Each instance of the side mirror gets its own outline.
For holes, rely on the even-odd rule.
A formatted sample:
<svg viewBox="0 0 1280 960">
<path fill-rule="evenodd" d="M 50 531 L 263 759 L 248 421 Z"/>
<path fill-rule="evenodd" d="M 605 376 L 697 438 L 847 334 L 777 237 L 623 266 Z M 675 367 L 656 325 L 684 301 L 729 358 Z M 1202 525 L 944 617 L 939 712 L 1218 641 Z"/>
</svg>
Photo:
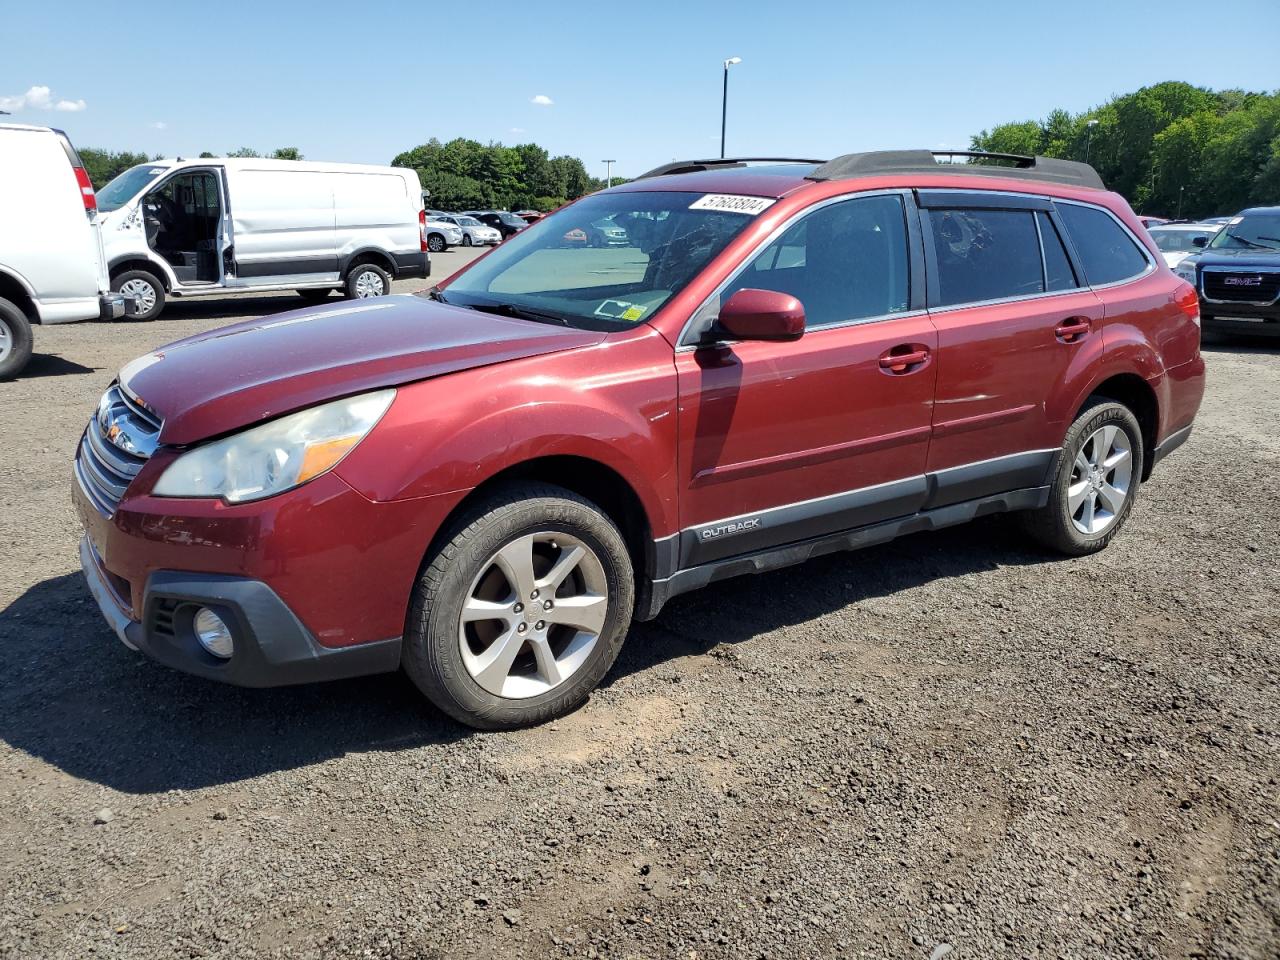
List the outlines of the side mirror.
<svg viewBox="0 0 1280 960">
<path fill-rule="evenodd" d="M 780 292 L 756 289 L 742 289 L 733 294 L 721 308 L 718 319 L 718 327 L 735 340 L 789 341 L 799 339 L 805 332 L 805 314 L 803 305 L 794 297 Z"/>
<path fill-rule="evenodd" d="M 1209 239 L 1207 236 L 1196 236 L 1192 238 L 1192 245 L 1198 248 L 1203 248 L 1207 246 Z"/>
</svg>

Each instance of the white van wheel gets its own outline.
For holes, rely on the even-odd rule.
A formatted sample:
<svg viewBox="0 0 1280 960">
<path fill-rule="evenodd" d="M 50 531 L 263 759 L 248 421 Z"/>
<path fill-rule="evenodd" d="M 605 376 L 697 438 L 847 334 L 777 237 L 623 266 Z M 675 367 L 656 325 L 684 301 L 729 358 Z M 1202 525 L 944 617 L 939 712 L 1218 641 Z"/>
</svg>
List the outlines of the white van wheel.
<svg viewBox="0 0 1280 960">
<path fill-rule="evenodd" d="M 391 280 L 389 276 L 383 269 L 372 263 L 364 263 L 352 268 L 347 277 L 345 288 L 345 294 L 348 299 L 364 299 L 383 296 L 390 292 Z"/>
<path fill-rule="evenodd" d="M 135 298 L 138 302 L 138 312 L 129 319 L 140 321 L 152 321 L 164 310 L 165 298 L 163 284 L 152 274 L 143 270 L 131 270 L 120 274 L 113 280 L 113 290 Z"/>
</svg>

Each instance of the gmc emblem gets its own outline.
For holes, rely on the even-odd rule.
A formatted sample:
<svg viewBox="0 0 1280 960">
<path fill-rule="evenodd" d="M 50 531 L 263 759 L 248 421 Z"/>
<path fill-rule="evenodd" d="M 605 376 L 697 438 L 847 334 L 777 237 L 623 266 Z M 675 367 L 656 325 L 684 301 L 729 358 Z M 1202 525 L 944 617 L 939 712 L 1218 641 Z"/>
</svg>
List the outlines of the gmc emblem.
<svg viewBox="0 0 1280 960">
<path fill-rule="evenodd" d="M 1262 276 L 1243 277 L 1235 276 L 1228 276 L 1223 279 L 1224 285 L 1239 286 L 1260 286 L 1262 282 Z"/>
</svg>

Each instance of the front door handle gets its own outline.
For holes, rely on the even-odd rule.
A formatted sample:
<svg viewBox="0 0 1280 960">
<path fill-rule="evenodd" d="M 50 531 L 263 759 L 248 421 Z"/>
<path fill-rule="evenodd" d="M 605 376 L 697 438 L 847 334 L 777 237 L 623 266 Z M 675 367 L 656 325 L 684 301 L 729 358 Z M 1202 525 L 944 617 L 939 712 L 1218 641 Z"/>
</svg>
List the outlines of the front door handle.
<svg viewBox="0 0 1280 960">
<path fill-rule="evenodd" d="M 882 371 L 891 375 L 900 375 L 914 372 L 922 368 L 930 356 L 927 348 L 921 345 L 911 344 L 904 344 L 895 347 L 881 355 L 878 362 Z"/>
<path fill-rule="evenodd" d="M 1068 318 L 1055 328 L 1055 335 L 1061 341 L 1067 343 L 1074 343 L 1079 341 L 1091 331 L 1091 322 L 1088 317 L 1078 316 Z"/>
</svg>

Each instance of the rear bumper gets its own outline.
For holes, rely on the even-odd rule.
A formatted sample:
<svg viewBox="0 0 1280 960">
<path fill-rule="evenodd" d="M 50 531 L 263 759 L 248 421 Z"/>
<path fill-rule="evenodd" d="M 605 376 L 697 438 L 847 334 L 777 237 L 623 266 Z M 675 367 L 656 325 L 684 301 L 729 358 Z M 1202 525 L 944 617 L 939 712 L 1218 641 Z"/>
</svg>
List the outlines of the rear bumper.
<svg viewBox="0 0 1280 960">
<path fill-rule="evenodd" d="M 90 591 L 111 628 L 125 645 L 141 652 L 167 667 L 212 680 L 247 687 L 267 687 L 354 677 L 397 670 L 400 659 L 401 637 L 337 649 L 321 647 L 287 606 L 264 582 L 236 576 L 155 571 L 148 577 L 142 602 L 143 620 L 133 620 L 122 599 L 115 592 L 87 536 L 80 543 L 81 565 Z M 232 628 L 235 650 L 229 659 L 216 658 L 201 647 L 192 628 L 193 616 L 202 606 L 212 609 Z"/>
<path fill-rule="evenodd" d="M 430 276 L 431 268 L 429 254 L 425 251 L 414 253 L 399 253 L 393 254 L 396 268 L 396 279 L 424 279 Z"/>
</svg>

